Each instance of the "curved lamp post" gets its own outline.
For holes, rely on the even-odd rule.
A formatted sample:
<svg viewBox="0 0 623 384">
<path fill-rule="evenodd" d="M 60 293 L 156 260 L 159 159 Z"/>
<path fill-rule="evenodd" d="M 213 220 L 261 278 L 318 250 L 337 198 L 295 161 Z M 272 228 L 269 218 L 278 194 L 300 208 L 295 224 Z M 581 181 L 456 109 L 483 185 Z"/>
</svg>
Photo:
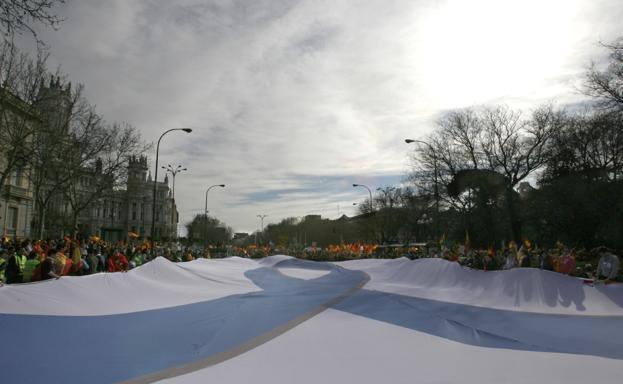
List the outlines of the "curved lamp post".
<svg viewBox="0 0 623 384">
<path fill-rule="evenodd" d="M 359 184 L 352 184 L 353 187 L 363 187 L 367 189 L 369 193 L 370 201 L 370 205 L 371 211 L 373 210 L 373 206 L 372 193 L 369 187 L 365 185 Z"/>
<path fill-rule="evenodd" d="M 152 244 L 155 240 L 155 226 L 156 206 L 157 184 L 158 165 L 159 151 L 159 147 L 161 139 L 168 133 L 174 131 L 183 131 L 187 133 L 193 132 L 191 128 L 174 128 L 166 131 L 162 134 L 158 140 L 157 145 L 156 160 L 155 165 L 154 184 L 153 189 L 152 212 L 151 238 Z M 153 246 L 152 249 L 153 252 Z"/>
<path fill-rule="evenodd" d="M 225 188 L 225 184 L 218 184 L 216 185 L 212 185 L 206 190 L 205 205 L 204 211 L 205 221 L 205 248 L 209 247 L 208 246 L 208 212 L 207 208 L 208 200 L 208 195 L 211 188 L 218 187 Z"/>
<path fill-rule="evenodd" d="M 435 149 L 427 142 L 420 140 L 409 139 L 405 139 L 405 143 L 409 144 L 412 143 L 417 143 L 426 145 L 431 151 L 433 155 L 434 177 L 434 186 L 435 208 L 435 237 L 438 238 L 439 234 L 438 226 L 439 222 L 439 204 L 440 196 L 439 198 L 438 179 L 438 173 L 437 158 Z"/>
</svg>

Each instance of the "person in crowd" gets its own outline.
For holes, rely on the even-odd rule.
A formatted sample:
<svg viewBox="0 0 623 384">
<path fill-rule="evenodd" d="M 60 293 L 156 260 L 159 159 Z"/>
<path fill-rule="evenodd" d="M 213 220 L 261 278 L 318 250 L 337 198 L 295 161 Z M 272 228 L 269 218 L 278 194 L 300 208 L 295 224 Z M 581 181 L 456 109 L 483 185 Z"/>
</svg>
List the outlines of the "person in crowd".
<svg viewBox="0 0 623 384">
<path fill-rule="evenodd" d="M 485 254 L 483 262 L 485 271 L 489 270 L 489 271 L 497 269 L 497 264 L 495 251 L 493 247 L 489 247 L 486 254 Z"/>
<path fill-rule="evenodd" d="M 129 264 L 131 269 L 135 268 L 143 264 L 143 256 L 137 249 L 130 258 Z"/>
<path fill-rule="evenodd" d="M 517 265 L 517 261 L 516 256 L 513 251 L 513 249 L 507 249 L 509 250 L 505 250 L 505 262 L 503 268 L 505 270 L 511 269 L 516 267 Z"/>
<path fill-rule="evenodd" d="M 108 259 L 107 263 L 108 267 L 108 272 L 127 272 L 129 267 L 129 263 L 126 257 L 119 250 L 115 250 L 112 254 Z"/>
<path fill-rule="evenodd" d="M 54 270 L 56 275 L 61 276 L 69 274 L 69 270 L 71 269 L 71 260 L 65 255 L 64 250 L 64 245 L 57 245 L 56 250 L 54 256 Z M 42 276 L 43 278 L 43 273 Z"/>
<path fill-rule="evenodd" d="M 559 272 L 568 275 L 575 272 L 576 268 L 576 256 L 575 249 L 565 252 L 560 259 L 560 263 Z"/>
<path fill-rule="evenodd" d="M 97 247 L 96 251 L 97 265 L 96 271 L 99 272 L 106 272 L 107 268 L 106 257 L 103 255 L 101 247 Z"/>
<path fill-rule="evenodd" d="M 93 274 L 98 272 L 98 268 L 99 260 L 95 252 L 95 249 L 91 246 L 87 248 L 87 259 L 89 267 L 89 274 Z"/>
<path fill-rule="evenodd" d="M 7 266 L 5 271 L 6 279 L 6 283 L 9 284 L 21 283 L 23 278 L 23 271 L 26 260 L 26 256 L 22 254 L 22 250 L 16 250 L 13 248 L 9 248 L 8 253 L 9 254 Z"/>
<path fill-rule="evenodd" d="M 550 254 L 547 250 L 543 249 L 540 253 L 538 258 L 539 264 L 539 268 L 543 270 L 546 270 L 553 271 L 553 267 L 552 258 Z"/>
<path fill-rule="evenodd" d="M 40 262 L 37 254 L 33 249 L 28 255 L 24 265 L 23 274 L 23 282 L 29 282 L 34 281 L 33 276 L 36 269 Z"/>
<path fill-rule="evenodd" d="M 7 258 L 8 260 L 8 255 L 5 249 L 0 249 L 0 286 L 4 285 L 5 281 L 5 271 L 8 263 Z"/>
<path fill-rule="evenodd" d="M 47 280 L 53 278 L 60 279 L 61 275 L 55 272 L 56 266 L 55 260 L 52 257 L 44 255 L 44 259 L 41 262 L 39 266 L 40 272 L 40 280 Z"/>
<path fill-rule="evenodd" d="M 531 259 L 529 251 L 522 245 L 517 252 L 517 260 L 518 266 L 522 268 L 526 268 L 531 267 Z"/>
<path fill-rule="evenodd" d="M 620 262 L 618 257 L 612 253 L 608 251 L 603 251 L 600 256 L 594 280 L 595 283 L 599 282 L 602 277 L 605 282 L 608 282 L 616 278 L 618 274 L 620 266 Z"/>
<path fill-rule="evenodd" d="M 192 255 L 192 251 L 189 247 L 186 251 L 184 259 L 184 261 L 190 261 L 194 260 L 193 253 Z"/>
</svg>

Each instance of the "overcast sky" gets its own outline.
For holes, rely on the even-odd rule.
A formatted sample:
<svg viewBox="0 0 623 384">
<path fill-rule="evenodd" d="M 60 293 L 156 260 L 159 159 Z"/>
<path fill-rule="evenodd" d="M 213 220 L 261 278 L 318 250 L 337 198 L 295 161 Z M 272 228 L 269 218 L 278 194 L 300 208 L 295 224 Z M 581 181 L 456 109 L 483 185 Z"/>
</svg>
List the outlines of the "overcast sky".
<svg viewBox="0 0 623 384">
<path fill-rule="evenodd" d="M 213 184 L 225 183 L 227 188 L 210 190 L 208 211 L 238 231 L 251 232 L 259 228 L 258 214 L 266 214 L 265 225 L 285 217 L 318 214 L 335 219 L 339 214 L 354 214 L 352 203 L 367 198 L 367 190 L 350 186 L 356 182 L 373 188 L 399 184 L 408 170 L 410 148 L 403 139 L 424 137 L 444 110 L 491 103 L 502 103 L 528 111 L 537 104 L 553 100 L 561 105 L 583 99 L 576 89 L 589 62 L 603 57 L 605 51 L 598 45 L 622 34 L 623 4 L 622 0 L 463 0 L 429 1 L 354 0 L 188 1 L 68 0 L 59 12 L 64 19 L 57 31 L 45 30 L 40 36 L 51 47 L 50 67 L 68 74 L 71 81 L 85 84 L 87 97 L 108 121 L 125 121 L 139 128 L 146 141 L 155 142 L 161 133 L 173 127 L 192 127 L 193 133 L 171 132 L 161 143 L 160 164 L 182 164 L 190 170 L 177 176 L 176 196 L 182 224 L 203 211 L 206 187 Z"/>
</svg>

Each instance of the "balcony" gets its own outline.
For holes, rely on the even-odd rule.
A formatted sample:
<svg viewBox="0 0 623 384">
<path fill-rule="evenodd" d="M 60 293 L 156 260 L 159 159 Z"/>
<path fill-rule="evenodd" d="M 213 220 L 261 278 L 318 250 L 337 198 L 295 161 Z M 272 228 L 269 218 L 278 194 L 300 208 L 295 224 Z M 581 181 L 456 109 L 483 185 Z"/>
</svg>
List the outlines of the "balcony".
<svg viewBox="0 0 623 384">
<path fill-rule="evenodd" d="M 30 192 L 28 188 L 25 188 L 13 185 L 6 185 L 5 184 L 3 193 L 6 197 L 18 199 L 32 199 L 32 195 L 31 190 Z"/>
</svg>

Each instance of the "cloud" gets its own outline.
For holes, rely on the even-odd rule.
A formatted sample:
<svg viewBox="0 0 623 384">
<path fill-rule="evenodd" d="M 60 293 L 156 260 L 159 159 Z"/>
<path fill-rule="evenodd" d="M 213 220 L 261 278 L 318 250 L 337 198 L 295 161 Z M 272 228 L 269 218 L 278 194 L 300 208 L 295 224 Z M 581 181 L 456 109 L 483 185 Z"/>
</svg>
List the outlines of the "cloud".
<svg viewBox="0 0 623 384">
<path fill-rule="evenodd" d="M 176 195 L 183 223 L 202 211 L 206 186 L 225 183 L 227 189 L 210 191 L 210 211 L 237 230 L 252 230 L 257 226 L 255 214 L 266 212 L 271 221 L 287 216 L 300 216 L 311 210 L 337 215 L 337 204 L 351 204 L 366 197 L 350 186 L 354 181 L 375 187 L 398 182 L 408 168 L 406 137 L 418 138 L 427 133 L 442 110 L 495 101 L 526 109 L 549 99 L 569 104 L 582 98 L 574 87 L 589 61 L 603 53 L 597 43 L 615 38 L 623 12 L 623 5 L 617 0 L 522 1 L 450 0 L 432 2 L 399 0 L 381 1 L 177 1 L 173 2 L 73 0 L 61 9 L 65 20 L 58 31 L 41 33 L 51 47 L 51 66 L 61 65 L 74 82 L 85 82 L 87 95 L 108 121 L 125 121 L 139 128 L 147 140 L 154 141 L 170 127 L 193 127 L 191 135 L 173 132 L 161 142 L 160 163 L 182 164 L 190 170 L 177 178 Z"/>
</svg>

